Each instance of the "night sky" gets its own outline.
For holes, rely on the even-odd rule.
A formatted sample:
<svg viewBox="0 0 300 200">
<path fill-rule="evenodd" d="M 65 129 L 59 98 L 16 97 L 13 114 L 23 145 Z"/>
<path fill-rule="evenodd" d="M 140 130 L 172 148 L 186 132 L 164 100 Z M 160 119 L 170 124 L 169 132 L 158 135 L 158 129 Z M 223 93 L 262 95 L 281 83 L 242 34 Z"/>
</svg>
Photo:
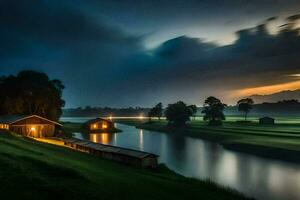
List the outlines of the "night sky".
<svg viewBox="0 0 300 200">
<path fill-rule="evenodd" d="M 293 90 L 300 89 L 300 38 L 299 34 L 300 20 L 300 0 L 166 0 L 162 1 L 124 0 L 120 1 L 82 0 L 0 0 L 0 75 L 15 74 L 22 69 L 33 69 L 47 73 L 52 78 L 61 79 L 66 87 L 64 94 L 67 108 L 87 105 L 120 107 L 135 106 L 152 106 L 158 102 L 171 103 L 180 100 L 190 103 L 200 105 L 207 96 L 214 95 L 229 104 L 234 104 L 237 99 L 254 94 L 269 94 L 285 90 Z"/>
</svg>

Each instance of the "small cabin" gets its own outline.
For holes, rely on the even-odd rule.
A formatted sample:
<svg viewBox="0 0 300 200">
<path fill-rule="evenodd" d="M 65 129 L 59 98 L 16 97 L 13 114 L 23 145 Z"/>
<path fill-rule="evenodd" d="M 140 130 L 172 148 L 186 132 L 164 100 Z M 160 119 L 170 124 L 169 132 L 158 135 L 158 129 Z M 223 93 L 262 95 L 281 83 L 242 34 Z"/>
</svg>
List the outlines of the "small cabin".
<svg viewBox="0 0 300 200">
<path fill-rule="evenodd" d="M 85 126 L 89 132 L 100 132 L 98 133 L 105 132 L 118 132 L 118 129 L 116 129 L 113 122 L 109 120 L 101 118 L 98 118 L 90 120 L 85 123 Z"/>
<path fill-rule="evenodd" d="M 275 119 L 270 117 L 263 117 L 259 119 L 259 123 L 261 124 L 270 125 L 275 124 Z"/>
<path fill-rule="evenodd" d="M 7 115 L 5 116 L 0 116 L 0 129 L 4 129 L 9 130 L 18 134 L 25 136 L 38 138 L 47 137 L 54 137 L 57 131 L 62 125 L 54 121 L 41 117 L 37 115 Z"/>
</svg>

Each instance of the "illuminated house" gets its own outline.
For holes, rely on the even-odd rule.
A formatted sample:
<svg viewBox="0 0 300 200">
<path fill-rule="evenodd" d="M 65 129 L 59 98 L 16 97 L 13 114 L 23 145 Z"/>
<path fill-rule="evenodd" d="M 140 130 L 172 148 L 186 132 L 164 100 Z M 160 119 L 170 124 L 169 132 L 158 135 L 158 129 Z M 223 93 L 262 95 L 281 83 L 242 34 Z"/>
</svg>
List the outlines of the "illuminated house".
<svg viewBox="0 0 300 200">
<path fill-rule="evenodd" d="M 115 128 L 114 123 L 112 121 L 101 118 L 95 118 L 97 119 L 93 119 L 86 122 L 85 125 L 89 132 L 100 132 L 98 133 L 105 132 L 118 132 L 119 130 Z"/>
<path fill-rule="evenodd" d="M 63 126 L 62 125 L 58 123 L 39 116 L 37 115 L 9 115 L 5 116 L 0 116 L 0 129 L 4 129 L 9 130 L 18 134 L 30 137 L 51 137 L 55 136 L 56 131 L 59 127 Z"/>
</svg>

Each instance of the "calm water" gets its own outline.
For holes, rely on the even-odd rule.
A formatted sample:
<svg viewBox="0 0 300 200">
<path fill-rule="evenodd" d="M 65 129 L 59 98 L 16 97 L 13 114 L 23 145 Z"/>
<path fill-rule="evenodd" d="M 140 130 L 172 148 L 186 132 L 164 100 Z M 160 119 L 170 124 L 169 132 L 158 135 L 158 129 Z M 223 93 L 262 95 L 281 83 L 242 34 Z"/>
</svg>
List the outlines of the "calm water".
<svg viewBox="0 0 300 200">
<path fill-rule="evenodd" d="M 139 129 L 134 127 L 120 124 L 115 125 L 124 132 L 113 134 L 109 134 L 105 133 L 99 134 L 82 135 L 81 133 L 75 133 L 74 136 L 80 138 L 88 139 L 94 142 L 113 145 L 135 149 L 154 153 L 159 155 L 159 162 L 164 163 L 171 169 L 185 176 L 211 180 L 222 185 L 228 186 L 248 195 L 263 200 L 267 199 L 274 200 L 300 200 L 300 165 L 268 159 L 258 157 L 246 154 L 225 150 L 220 145 L 200 139 L 177 135 L 167 134 Z M 86 119 L 81 118 L 73 119 L 62 119 L 75 122 L 81 122 Z"/>
</svg>

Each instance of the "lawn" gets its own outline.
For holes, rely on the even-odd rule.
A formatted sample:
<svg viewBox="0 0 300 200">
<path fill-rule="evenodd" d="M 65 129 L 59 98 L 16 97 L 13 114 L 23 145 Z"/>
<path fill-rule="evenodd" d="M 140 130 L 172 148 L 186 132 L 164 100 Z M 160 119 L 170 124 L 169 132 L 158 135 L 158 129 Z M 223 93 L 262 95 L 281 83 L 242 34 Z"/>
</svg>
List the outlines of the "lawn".
<svg viewBox="0 0 300 200">
<path fill-rule="evenodd" d="M 246 199 L 239 194 L 227 188 L 220 187 L 209 182 L 186 178 L 176 174 L 167 169 L 163 165 L 154 171 L 139 169 L 99 158 L 95 156 L 79 152 L 65 148 L 37 142 L 16 135 L 9 132 L 0 131 L 0 197 L 10 199 L 98 199 L 128 199 L 132 200 L 137 199 L 199 199 Z"/>
<path fill-rule="evenodd" d="M 239 117 L 228 117 L 222 126 L 210 126 L 202 120 L 197 119 L 191 121 L 185 129 L 179 131 L 168 128 L 166 120 L 154 120 L 149 124 L 146 119 L 142 120 L 136 119 L 116 120 L 119 122 L 145 129 L 156 131 L 167 132 L 169 133 L 180 132 L 179 134 L 183 134 L 194 137 L 198 137 L 220 143 L 225 147 L 229 149 L 237 150 L 264 156 L 277 158 L 292 161 L 300 162 L 300 120 L 296 118 L 276 118 L 276 125 L 259 125 L 257 118 L 250 118 L 251 122 L 249 123 L 236 122 L 243 119 Z"/>
</svg>

